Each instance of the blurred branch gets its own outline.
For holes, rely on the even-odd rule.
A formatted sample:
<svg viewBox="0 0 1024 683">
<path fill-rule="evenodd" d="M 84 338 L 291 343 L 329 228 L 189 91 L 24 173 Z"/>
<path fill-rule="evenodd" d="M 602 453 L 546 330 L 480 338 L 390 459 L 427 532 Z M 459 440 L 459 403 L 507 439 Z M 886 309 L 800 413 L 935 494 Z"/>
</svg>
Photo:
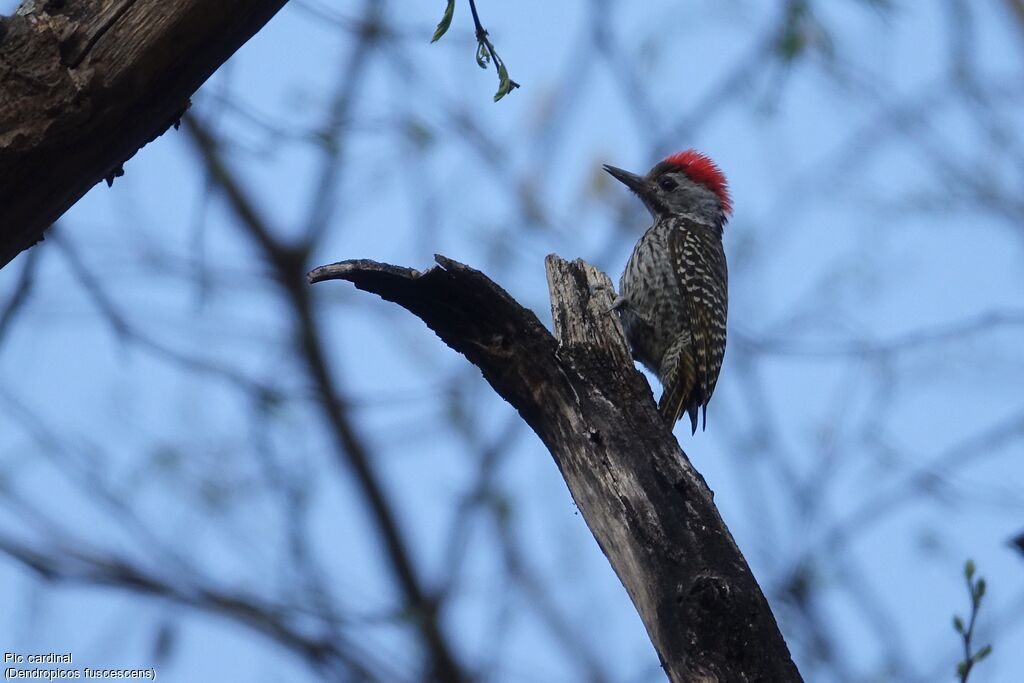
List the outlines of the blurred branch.
<svg viewBox="0 0 1024 683">
<path fill-rule="evenodd" d="M 107 2 L 93 0 L 71 3 L 65 15 L 65 3 L 27 3 L 16 15 L 0 19 L 0 179 L 0 267 L 43 237 L 44 231 L 98 181 L 123 174 L 122 164 L 178 120 L 194 91 L 285 4 L 285 0 L 186 0 L 170 3 L 159 0 Z"/>
<path fill-rule="evenodd" d="M 444 341 L 477 366 L 497 393 L 510 402 L 547 445 L 589 527 L 631 596 L 670 680 L 801 681 L 766 600 L 714 505 L 711 493 L 658 415 L 647 384 L 634 367 L 615 317 L 609 314 L 611 284 L 607 277 L 581 261 L 570 264 L 552 255 L 546 262 L 557 336 L 552 336 L 537 319 L 482 273 L 438 255 L 439 266 L 423 272 L 363 260 L 343 262 L 314 269 L 309 276 L 311 282 L 341 278 L 404 307 L 422 319 Z"/>
<path fill-rule="evenodd" d="M 1023 531 L 1008 541 L 1008 544 L 1023 555 L 1024 555 L 1024 531 Z"/>
<path fill-rule="evenodd" d="M 748 48 L 723 76 L 716 79 L 713 86 L 693 103 L 687 114 L 674 121 L 666 132 L 653 138 L 651 148 L 654 157 L 659 157 L 668 148 L 675 148 L 681 140 L 691 139 L 697 136 L 699 130 L 711 122 L 718 120 L 725 105 L 747 94 L 756 77 L 773 65 L 778 56 L 775 50 L 778 38 L 778 28 L 773 27 L 764 35 L 755 37 Z"/>
<path fill-rule="evenodd" d="M 523 424 L 515 415 L 511 417 L 496 439 L 485 447 L 479 455 L 475 479 L 468 491 L 455 506 L 455 513 L 448 537 L 444 544 L 445 570 L 446 575 L 442 585 L 442 593 L 453 592 L 458 585 L 460 575 L 466 560 L 469 548 L 470 525 L 473 520 L 473 513 L 478 509 L 485 506 L 493 508 L 499 506 L 500 494 L 497 488 L 499 466 L 507 457 Z M 453 420 L 463 433 L 467 430 L 464 421 Z"/>
<path fill-rule="evenodd" d="M 755 353 L 809 358 L 864 357 L 874 357 L 915 350 L 926 346 L 944 343 L 1006 327 L 1024 327 L 1024 311 L 1010 310 L 993 310 L 959 321 L 943 325 L 931 326 L 911 331 L 887 340 L 854 340 L 837 343 L 833 341 L 816 343 L 793 339 L 764 338 L 740 332 L 734 333 L 733 339 Z"/>
<path fill-rule="evenodd" d="M 324 346 L 323 334 L 315 318 L 310 291 L 303 278 L 306 257 L 313 244 L 306 242 L 293 244 L 280 240 L 258 210 L 254 201 L 231 172 L 221 154 L 215 138 L 196 117 L 188 115 L 184 117 L 185 125 L 213 181 L 224 193 L 240 225 L 273 269 L 276 280 L 293 310 L 297 351 L 318 393 L 341 464 L 354 475 L 369 507 L 374 524 L 381 537 L 392 572 L 406 600 L 405 610 L 414 617 L 410 621 L 419 631 L 431 661 L 431 676 L 447 683 L 462 681 L 468 677 L 457 660 L 451 645 L 441 628 L 439 600 L 425 590 L 414 566 L 409 546 L 400 529 L 391 502 L 375 469 L 370 451 L 357 432 L 349 414 L 348 406 L 340 400 Z"/>
<path fill-rule="evenodd" d="M 17 316 L 27 301 L 33 287 L 35 274 L 38 266 L 38 250 L 32 250 L 23 261 L 22 269 L 13 290 L 0 310 L 0 344 L 2 342 Z"/>
<path fill-rule="evenodd" d="M 598 656 L 594 642 L 587 638 L 588 630 L 578 629 L 560 610 L 551 589 L 541 575 L 531 569 L 528 563 L 530 549 L 518 540 L 513 529 L 495 514 L 495 521 L 507 571 L 523 593 L 531 607 L 566 654 L 576 660 L 584 680 L 590 683 L 605 683 L 612 680 Z"/>
<path fill-rule="evenodd" d="M 942 479 L 983 459 L 993 457 L 1024 437 L 1024 409 L 995 422 L 948 448 L 925 465 L 918 465 L 903 478 L 889 477 L 892 483 L 889 487 L 875 486 L 872 493 L 823 533 L 817 545 L 822 552 L 835 556 L 843 546 L 852 545 L 853 539 L 859 537 L 900 508 L 917 502 L 919 498 L 915 495 L 933 490 Z M 809 550 L 796 556 L 798 565 L 815 549 L 813 545 Z M 919 456 L 908 460 L 915 463 L 924 460 Z M 877 439 L 882 439 L 880 435 L 872 435 Z"/>
<path fill-rule="evenodd" d="M 1024 0 L 1005 0 L 1005 3 L 1009 11 L 1014 18 L 1020 30 L 1024 33 Z"/>
<path fill-rule="evenodd" d="M 530 567 L 528 557 L 517 538 L 510 522 L 513 516 L 508 495 L 499 489 L 498 469 L 506 459 L 524 425 L 518 415 L 510 414 L 507 422 L 496 437 L 484 447 L 480 455 L 474 482 L 456 506 L 455 518 L 445 547 L 446 591 L 454 591 L 459 585 L 460 574 L 469 552 L 469 527 L 474 518 L 473 513 L 481 508 L 491 516 L 496 532 L 494 536 L 500 545 L 507 573 L 520 589 L 530 606 L 555 640 L 560 643 L 564 652 L 575 660 L 585 680 L 591 683 L 605 683 L 611 679 L 593 648 L 593 643 L 585 637 L 561 611 L 548 585 L 540 575 Z M 468 439 L 467 449 L 478 450 L 469 432 L 467 421 L 453 420 L 454 425 Z"/>
<path fill-rule="evenodd" d="M 355 645 L 335 638 L 326 639 L 305 632 L 288 620 L 296 615 L 287 607 L 264 602 L 254 595 L 222 592 L 209 587 L 177 585 L 114 554 L 98 555 L 77 547 L 60 547 L 51 552 L 42 552 L 8 536 L 0 535 L 0 551 L 26 566 L 46 580 L 91 586 L 109 586 L 155 597 L 239 622 L 268 636 L 312 662 L 321 674 L 331 674 L 333 679 L 344 675 L 358 681 L 375 681 L 390 683 L 391 679 L 383 678 L 372 668 L 364 665 L 362 656 L 353 652 Z"/>
<path fill-rule="evenodd" d="M 305 222 L 305 228 L 308 240 L 312 242 L 320 238 L 330 224 L 340 172 L 344 161 L 345 139 L 349 130 L 348 123 L 370 63 L 369 57 L 385 35 L 385 25 L 382 21 L 382 3 L 377 0 L 367 0 L 364 4 L 361 27 L 345 66 L 338 69 L 337 84 L 325 125 L 317 137 L 321 140 L 322 161 L 309 205 L 310 209 Z"/>
<path fill-rule="evenodd" d="M 0 387 L 0 404 L 6 414 L 17 420 L 39 448 L 39 453 L 51 461 L 60 477 L 87 496 L 88 500 L 107 512 L 112 520 L 131 535 L 133 546 L 148 557 L 156 560 L 166 569 L 173 568 L 184 581 L 197 577 L 197 570 L 178 548 L 165 543 L 145 522 L 123 493 L 113 486 L 100 463 L 112 461 L 106 453 L 96 448 L 71 447 L 59 433 L 45 422 L 42 416 Z M 41 514 L 31 514 L 32 518 L 41 523 L 51 532 L 65 533 Z M 6 490 L 3 497 L 10 498 L 15 494 Z M 28 513 L 28 509 L 23 503 L 22 510 Z"/>
<path fill-rule="evenodd" d="M 657 130 L 660 118 L 657 106 L 652 102 L 649 84 L 642 77 L 643 71 L 640 64 L 625 51 L 617 39 L 615 30 L 619 25 L 610 7 L 610 0 L 591 0 L 591 38 L 594 52 L 603 59 L 615 82 L 623 93 L 622 100 L 629 108 L 635 120 L 637 130 L 648 135 Z M 627 44 L 631 48 L 635 48 L 635 35 L 629 35 Z M 579 60 L 573 66 L 578 70 L 591 60 Z M 664 151 L 657 150 L 655 156 Z"/>
<path fill-rule="evenodd" d="M 78 281 L 86 295 L 90 298 L 119 341 L 124 344 L 131 343 L 157 357 L 191 371 L 219 378 L 247 393 L 266 401 L 275 401 L 280 399 L 280 389 L 252 378 L 241 370 L 175 349 L 133 325 L 107 291 L 102 282 L 86 265 L 70 240 L 65 237 L 56 225 L 49 238 L 65 256 L 72 274 Z"/>
</svg>

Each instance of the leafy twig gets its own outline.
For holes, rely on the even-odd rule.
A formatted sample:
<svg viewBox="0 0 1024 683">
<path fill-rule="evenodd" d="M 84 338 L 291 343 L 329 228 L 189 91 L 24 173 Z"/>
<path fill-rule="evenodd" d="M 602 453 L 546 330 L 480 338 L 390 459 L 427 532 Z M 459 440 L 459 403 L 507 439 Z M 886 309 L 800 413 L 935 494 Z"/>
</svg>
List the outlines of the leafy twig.
<svg viewBox="0 0 1024 683">
<path fill-rule="evenodd" d="M 455 5 L 455 0 L 448 0 L 445 12 L 441 20 L 436 28 L 431 41 L 432 43 L 438 41 L 448 30 L 452 21 Z"/>
<path fill-rule="evenodd" d="M 518 83 L 510 79 L 506 66 L 497 53 L 489 37 L 480 20 L 475 0 L 469 0 L 470 8 L 474 23 L 477 42 L 476 60 L 479 66 L 484 69 L 492 62 L 495 66 L 499 80 L 498 90 L 494 96 L 494 101 L 497 102 L 514 89 L 520 87 Z M 445 12 L 434 33 L 431 42 L 436 42 L 449 30 L 453 17 L 455 5 L 455 0 L 448 0 Z"/>
<path fill-rule="evenodd" d="M 971 602 L 971 613 L 967 625 L 959 615 L 954 615 L 953 622 L 954 629 L 962 636 L 964 651 L 964 659 L 957 664 L 957 674 L 961 683 L 966 683 L 973 666 L 985 658 L 992 652 L 992 645 L 986 645 L 976 652 L 972 653 L 972 640 L 977 616 L 986 588 L 986 583 L 984 578 L 979 577 L 975 582 L 974 577 L 976 568 L 973 560 L 967 560 L 964 569 L 964 573 Z"/>
</svg>

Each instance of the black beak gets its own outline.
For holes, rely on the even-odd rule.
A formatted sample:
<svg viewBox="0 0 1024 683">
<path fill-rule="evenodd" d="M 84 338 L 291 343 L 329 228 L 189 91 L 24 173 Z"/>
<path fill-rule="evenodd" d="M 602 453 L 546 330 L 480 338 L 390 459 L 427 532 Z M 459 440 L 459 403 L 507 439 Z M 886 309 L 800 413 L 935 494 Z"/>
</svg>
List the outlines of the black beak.
<svg viewBox="0 0 1024 683">
<path fill-rule="evenodd" d="M 605 164 L 602 168 L 613 177 L 625 185 L 631 190 L 642 198 L 647 195 L 647 182 L 644 177 L 610 165 Z"/>
</svg>

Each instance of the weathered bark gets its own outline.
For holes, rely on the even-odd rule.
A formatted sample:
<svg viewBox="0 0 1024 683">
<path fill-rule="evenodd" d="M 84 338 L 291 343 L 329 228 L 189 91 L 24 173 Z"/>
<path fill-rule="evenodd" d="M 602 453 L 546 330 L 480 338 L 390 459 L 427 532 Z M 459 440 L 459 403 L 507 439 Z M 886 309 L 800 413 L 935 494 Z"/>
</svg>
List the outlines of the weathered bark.
<svg viewBox="0 0 1024 683">
<path fill-rule="evenodd" d="M 43 237 L 43 231 L 98 181 L 121 174 L 121 165 L 141 147 L 175 123 L 187 106 L 191 94 L 226 60 L 282 7 L 286 0 L 27 0 L 13 17 L 0 17 L 0 267 Z"/>
<path fill-rule="evenodd" d="M 570 264 L 552 255 L 546 261 L 556 336 L 552 336 L 540 321 L 482 273 L 439 256 L 439 266 L 423 272 L 362 260 L 341 262 L 312 270 L 311 282 L 341 278 L 400 305 L 421 318 L 442 340 L 476 364 L 495 390 L 514 406 L 548 447 L 586 521 L 637 608 L 670 680 L 677 682 L 718 681 L 724 683 L 801 681 L 768 604 L 713 503 L 711 492 L 659 418 L 648 384 L 632 364 L 617 317 L 610 313 L 612 285 L 606 276 L 580 260 Z"/>
</svg>

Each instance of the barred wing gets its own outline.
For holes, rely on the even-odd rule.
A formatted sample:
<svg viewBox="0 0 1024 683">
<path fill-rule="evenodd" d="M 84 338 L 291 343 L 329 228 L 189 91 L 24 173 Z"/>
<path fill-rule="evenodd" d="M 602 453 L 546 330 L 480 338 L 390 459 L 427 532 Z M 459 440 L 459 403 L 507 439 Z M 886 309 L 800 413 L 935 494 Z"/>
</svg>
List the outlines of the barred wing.
<svg viewBox="0 0 1024 683">
<path fill-rule="evenodd" d="M 703 423 L 706 428 L 706 408 L 716 385 L 725 352 L 728 299 L 727 284 L 727 267 L 719 233 L 712 227 L 681 218 L 678 227 L 671 232 L 669 238 L 670 255 L 685 299 L 695 370 L 695 379 L 691 393 L 685 403 L 696 431 L 697 409 L 703 409 Z"/>
</svg>

